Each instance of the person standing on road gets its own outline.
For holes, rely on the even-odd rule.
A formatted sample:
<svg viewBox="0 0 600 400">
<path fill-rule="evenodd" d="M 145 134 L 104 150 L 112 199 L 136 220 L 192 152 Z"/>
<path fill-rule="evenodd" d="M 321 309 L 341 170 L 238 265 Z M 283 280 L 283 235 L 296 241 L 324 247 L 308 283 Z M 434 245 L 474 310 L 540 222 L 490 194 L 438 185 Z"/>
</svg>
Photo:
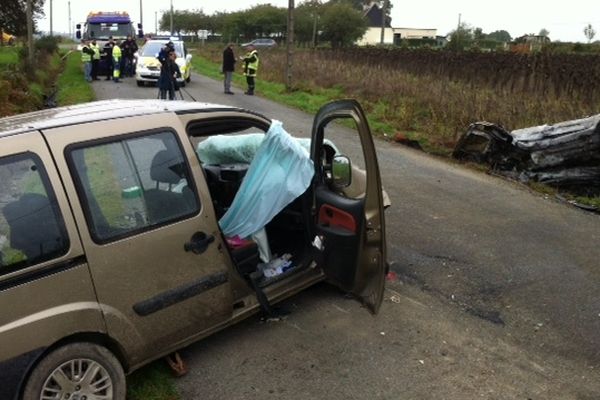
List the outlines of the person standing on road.
<svg viewBox="0 0 600 400">
<path fill-rule="evenodd" d="M 91 76 L 93 80 L 99 80 L 98 75 L 98 69 L 100 57 L 100 48 L 95 39 L 92 39 L 91 43 L 89 47 L 93 50 L 94 53 L 92 57 L 92 61 Z"/>
<path fill-rule="evenodd" d="M 112 36 L 110 36 L 108 42 L 104 45 L 103 50 L 105 58 L 106 72 L 106 80 L 110 80 L 113 79 L 113 63 L 112 50 L 114 46 L 114 42 Z"/>
<path fill-rule="evenodd" d="M 169 95 L 169 100 L 175 100 L 175 92 L 178 88 L 177 78 L 181 78 L 181 73 L 179 67 L 176 62 L 176 52 L 170 47 L 165 50 L 167 55 L 166 58 L 159 58 L 161 65 L 161 71 L 158 83 L 161 100 L 166 98 L 167 91 Z"/>
<path fill-rule="evenodd" d="M 258 53 L 254 46 L 250 44 L 246 47 L 247 53 L 241 58 L 244 63 L 243 70 L 247 80 L 248 89 L 244 94 L 250 95 L 254 95 L 255 85 L 255 79 L 257 72 L 259 64 L 259 60 Z"/>
<path fill-rule="evenodd" d="M 120 43 L 118 40 L 113 47 L 112 49 L 113 69 L 113 81 L 118 83 L 119 81 L 120 76 L 121 72 L 121 66 L 122 52 L 120 47 Z"/>
<path fill-rule="evenodd" d="M 122 52 L 122 61 L 121 70 L 123 71 L 123 75 L 128 77 L 133 76 L 133 62 L 134 54 L 138 51 L 138 47 L 136 42 L 130 34 L 125 41 L 121 44 Z"/>
<path fill-rule="evenodd" d="M 235 65 L 236 61 L 233 50 L 234 44 L 230 42 L 223 52 L 222 71 L 224 75 L 224 93 L 232 95 L 234 94 L 231 90 L 231 84 L 233 73 L 235 70 Z"/>
<path fill-rule="evenodd" d="M 92 82 L 91 70 L 92 72 L 92 59 L 94 52 L 89 46 L 86 40 L 82 39 L 80 48 L 81 54 L 81 60 L 83 64 L 84 70 L 84 77 L 87 82 Z"/>
</svg>

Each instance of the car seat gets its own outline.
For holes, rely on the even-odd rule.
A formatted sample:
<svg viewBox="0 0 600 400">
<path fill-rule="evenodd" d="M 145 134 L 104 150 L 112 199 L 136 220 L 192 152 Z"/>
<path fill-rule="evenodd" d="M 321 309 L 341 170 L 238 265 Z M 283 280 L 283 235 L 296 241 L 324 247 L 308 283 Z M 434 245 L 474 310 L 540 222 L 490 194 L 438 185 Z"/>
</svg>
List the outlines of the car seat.
<svg viewBox="0 0 600 400">
<path fill-rule="evenodd" d="M 21 251 L 27 258 L 28 263 L 37 262 L 51 258 L 66 248 L 65 237 L 57 221 L 57 216 L 49 199 L 44 195 L 36 193 L 24 193 L 19 199 L 6 205 L 2 211 L 10 229 L 10 246 L 14 249 Z"/>
<path fill-rule="evenodd" d="M 181 216 L 188 214 L 197 208 L 197 203 L 193 192 L 188 185 L 184 186 L 180 193 L 173 191 L 175 185 L 179 184 L 181 180 L 186 178 L 186 168 L 183 161 L 177 153 L 166 150 L 160 150 L 153 158 L 150 169 L 150 176 L 152 180 L 156 182 L 156 187 L 144 191 L 144 195 L 149 219 L 151 223 L 158 223 Z M 161 189 L 160 184 L 168 184 L 168 189 Z"/>
</svg>

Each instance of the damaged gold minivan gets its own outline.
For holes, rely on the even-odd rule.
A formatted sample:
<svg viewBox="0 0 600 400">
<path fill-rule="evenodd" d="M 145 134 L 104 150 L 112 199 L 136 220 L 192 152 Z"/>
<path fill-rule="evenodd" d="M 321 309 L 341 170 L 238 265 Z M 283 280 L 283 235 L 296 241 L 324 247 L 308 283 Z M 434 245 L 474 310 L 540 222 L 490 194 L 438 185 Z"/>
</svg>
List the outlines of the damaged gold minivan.
<svg viewBox="0 0 600 400">
<path fill-rule="evenodd" d="M 280 209 L 273 209 L 278 193 L 292 182 L 264 174 L 269 182 L 261 196 L 247 199 L 236 215 L 246 217 L 260 213 L 243 208 L 258 204 L 274 214 L 264 220 L 261 237 L 225 236 L 220 224 L 245 191 L 244 180 L 253 174 L 255 162 L 208 163 L 197 149 L 217 135 L 237 139 L 243 135 L 269 132 L 275 122 L 252 111 L 225 106 L 190 102 L 112 100 L 37 112 L 0 119 L 0 399 L 125 399 L 125 375 L 145 364 L 261 311 L 272 312 L 272 305 L 324 279 L 359 298 L 375 314 L 382 301 L 386 268 L 385 226 L 381 184 L 374 144 L 362 108 L 353 99 L 327 103 L 316 115 L 305 157 L 310 159 L 311 170 L 306 189 Z M 354 149 L 353 162 L 326 139 L 325 133 L 339 118 L 352 121 L 362 151 Z M 354 180 L 354 158 L 362 158 L 363 177 Z M 285 148 L 272 153 L 285 154 Z"/>
</svg>

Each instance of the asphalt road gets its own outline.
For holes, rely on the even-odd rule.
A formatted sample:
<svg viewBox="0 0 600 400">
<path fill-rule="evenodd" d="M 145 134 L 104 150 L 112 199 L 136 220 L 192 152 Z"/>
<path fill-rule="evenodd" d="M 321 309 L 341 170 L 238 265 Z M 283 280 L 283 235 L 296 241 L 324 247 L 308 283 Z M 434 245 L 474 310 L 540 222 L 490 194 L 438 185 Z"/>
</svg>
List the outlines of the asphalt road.
<svg viewBox="0 0 600 400">
<path fill-rule="evenodd" d="M 286 302 L 295 311 L 283 322 L 262 324 L 254 318 L 203 341 L 183 352 L 192 371 L 177 383 L 183 398 L 228 399 L 305 398 L 349 399 L 600 399 L 600 216 L 581 211 L 513 183 L 393 144 L 378 140 L 378 157 L 384 185 L 394 203 L 387 213 L 388 256 L 400 280 L 387 283 L 386 300 L 378 316 L 372 317 L 361 306 L 324 284 L 311 289 Z M 309 136 L 313 116 L 256 96 L 244 96 L 240 87 L 232 97 L 222 93 L 222 83 L 195 75 L 186 89 L 196 100 L 248 108 L 284 122 L 284 127 L 295 136 Z M 121 98 L 156 98 L 157 88 L 138 88 L 131 78 L 119 84 L 103 81 L 93 82 L 98 99 Z M 333 141 L 354 153 L 357 145 L 347 138 L 345 128 L 337 127 Z"/>
</svg>

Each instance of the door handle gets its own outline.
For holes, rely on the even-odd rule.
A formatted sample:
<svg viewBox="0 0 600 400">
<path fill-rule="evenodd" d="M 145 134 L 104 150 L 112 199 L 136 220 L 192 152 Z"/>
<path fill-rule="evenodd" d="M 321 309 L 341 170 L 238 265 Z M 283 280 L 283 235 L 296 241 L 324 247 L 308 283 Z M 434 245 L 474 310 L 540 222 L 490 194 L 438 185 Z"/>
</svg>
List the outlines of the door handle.
<svg viewBox="0 0 600 400">
<path fill-rule="evenodd" d="M 214 243 L 215 237 L 212 235 L 208 235 L 203 232 L 195 232 L 192 236 L 189 242 L 184 243 L 184 250 L 187 252 L 191 251 L 195 254 L 200 254 L 204 252 L 213 241 Z"/>
</svg>

